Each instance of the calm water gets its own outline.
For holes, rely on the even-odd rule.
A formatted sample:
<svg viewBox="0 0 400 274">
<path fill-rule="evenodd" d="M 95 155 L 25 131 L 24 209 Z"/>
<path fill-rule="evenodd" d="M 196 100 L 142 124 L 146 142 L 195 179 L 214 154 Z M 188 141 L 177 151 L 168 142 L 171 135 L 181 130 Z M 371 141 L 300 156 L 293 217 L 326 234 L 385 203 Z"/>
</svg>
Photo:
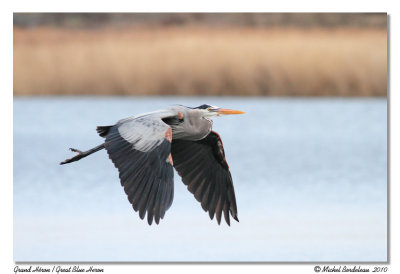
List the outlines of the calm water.
<svg viewBox="0 0 400 274">
<path fill-rule="evenodd" d="M 387 106 L 385 99 L 337 99 L 199 98 L 164 97 L 148 98 L 88 98 L 26 98 L 16 97 L 14 101 L 14 260 L 19 261 L 284 261 L 386 261 L 387 255 Z M 235 186 L 240 223 L 235 222 L 229 227 L 224 224 L 220 226 L 209 218 L 175 173 L 175 200 L 161 224 L 149 226 L 133 211 L 119 182 L 118 173 L 103 150 L 71 165 L 59 166 L 59 162 L 74 155 L 67 148 L 88 149 L 103 142 L 94 129 L 98 125 L 109 125 L 122 118 L 171 105 L 177 103 L 195 107 L 204 103 L 246 111 L 245 115 L 214 118 L 214 128 L 222 137 Z"/>
</svg>

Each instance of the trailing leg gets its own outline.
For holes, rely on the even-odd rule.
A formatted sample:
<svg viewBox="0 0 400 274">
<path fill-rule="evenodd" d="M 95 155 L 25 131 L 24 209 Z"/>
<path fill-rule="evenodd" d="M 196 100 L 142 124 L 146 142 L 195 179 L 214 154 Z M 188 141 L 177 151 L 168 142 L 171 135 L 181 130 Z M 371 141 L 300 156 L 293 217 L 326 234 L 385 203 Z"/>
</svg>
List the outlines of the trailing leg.
<svg viewBox="0 0 400 274">
<path fill-rule="evenodd" d="M 70 148 L 71 151 L 79 153 L 77 155 L 60 163 L 60 165 L 66 164 L 69 163 L 80 160 L 81 159 L 93 153 L 105 148 L 104 143 L 100 145 L 88 150 L 83 152 L 79 150 L 72 148 Z"/>
</svg>

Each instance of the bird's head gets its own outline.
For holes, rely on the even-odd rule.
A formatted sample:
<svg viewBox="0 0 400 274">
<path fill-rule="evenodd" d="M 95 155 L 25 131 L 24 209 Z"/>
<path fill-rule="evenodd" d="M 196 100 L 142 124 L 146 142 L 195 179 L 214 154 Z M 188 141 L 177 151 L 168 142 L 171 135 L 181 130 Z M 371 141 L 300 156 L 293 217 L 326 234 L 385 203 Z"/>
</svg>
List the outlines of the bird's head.
<svg viewBox="0 0 400 274">
<path fill-rule="evenodd" d="M 216 106 L 206 105 L 208 104 L 204 104 L 202 105 L 197 107 L 194 109 L 198 109 L 202 111 L 203 117 L 207 117 L 206 118 L 210 117 L 226 115 L 233 114 L 244 114 L 245 112 L 237 110 L 227 109 L 221 108 Z"/>
</svg>

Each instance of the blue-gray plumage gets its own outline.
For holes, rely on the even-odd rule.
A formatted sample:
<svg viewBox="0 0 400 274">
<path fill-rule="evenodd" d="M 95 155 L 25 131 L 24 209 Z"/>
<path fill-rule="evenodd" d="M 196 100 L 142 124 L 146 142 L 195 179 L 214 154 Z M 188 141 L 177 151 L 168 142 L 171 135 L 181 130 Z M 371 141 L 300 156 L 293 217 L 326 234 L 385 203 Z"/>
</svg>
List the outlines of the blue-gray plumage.
<svg viewBox="0 0 400 274">
<path fill-rule="evenodd" d="M 195 108 L 191 108 L 180 105 L 123 119 L 111 126 L 100 126 L 96 128 L 100 136 L 106 138 L 104 143 L 85 152 L 71 148 L 78 155 L 59 164 L 64 164 L 77 161 L 95 152 L 105 148 L 110 158 L 119 172 L 120 181 L 134 210 L 139 212 L 141 220 L 147 215 L 148 224 L 152 224 L 153 220 L 158 224 L 172 204 L 174 192 L 173 175 L 173 166 L 177 171 L 187 188 L 201 204 L 202 208 L 209 213 L 211 220 L 215 215 L 219 225 L 223 212 L 226 223 L 230 225 L 229 213 L 238 222 L 236 200 L 231 176 L 220 136 L 212 130 L 212 121 L 209 117 L 231 114 L 240 114 L 244 112 L 210 106 L 205 104 Z"/>
</svg>

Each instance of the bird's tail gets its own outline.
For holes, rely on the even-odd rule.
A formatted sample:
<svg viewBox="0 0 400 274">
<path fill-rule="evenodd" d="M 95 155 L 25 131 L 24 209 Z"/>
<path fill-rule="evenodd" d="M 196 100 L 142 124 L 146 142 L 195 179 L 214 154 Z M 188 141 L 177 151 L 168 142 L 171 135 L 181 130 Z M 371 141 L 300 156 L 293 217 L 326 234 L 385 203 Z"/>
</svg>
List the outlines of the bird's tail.
<svg viewBox="0 0 400 274">
<path fill-rule="evenodd" d="M 104 143 L 100 145 L 88 150 L 83 152 L 79 150 L 72 148 L 70 148 L 71 151 L 79 153 L 77 155 L 62 162 L 59 164 L 61 165 L 69 163 L 80 160 L 81 159 L 87 156 L 100 150 L 105 148 Z"/>
<path fill-rule="evenodd" d="M 111 128 L 113 126 L 97 126 L 96 130 L 101 137 L 106 137 L 106 136 Z"/>
</svg>

